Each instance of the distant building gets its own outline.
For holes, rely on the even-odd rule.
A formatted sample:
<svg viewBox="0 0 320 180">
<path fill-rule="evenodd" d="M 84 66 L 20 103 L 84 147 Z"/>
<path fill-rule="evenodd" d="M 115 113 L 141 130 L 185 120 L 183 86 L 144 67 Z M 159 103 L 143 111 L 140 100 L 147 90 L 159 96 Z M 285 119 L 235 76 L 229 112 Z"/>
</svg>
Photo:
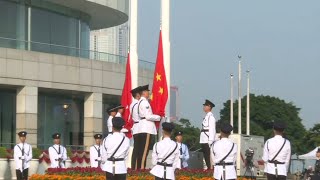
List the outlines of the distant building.
<svg viewBox="0 0 320 180">
<path fill-rule="evenodd" d="M 170 119 L 171 121 L 175 121 L 179 120 L 180 116 L 179 98 L 178 87 L 174 86 L 173 86 L 171 86 L 170 89 Z"/>
</svg>

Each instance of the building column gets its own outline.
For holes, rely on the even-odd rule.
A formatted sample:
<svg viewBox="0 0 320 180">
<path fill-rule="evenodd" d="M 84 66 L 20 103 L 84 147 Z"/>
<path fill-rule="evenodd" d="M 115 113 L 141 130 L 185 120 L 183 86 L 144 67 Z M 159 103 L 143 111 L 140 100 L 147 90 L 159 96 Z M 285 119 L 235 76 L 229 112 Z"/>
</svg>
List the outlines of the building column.
<svg viewBox="0 0 320 180">
<path fill-rule="evenodd" d="M 85 96 L 84 109 L 84 145 L 87 151 L 89 148 L 94 142 L 94 137 L 93 139 L 94 134 L 103 132 L 102 131 L 102 114 L 103 116 L 102 107 L 102 93 L 89 93 Z"/>
<path fill-rule="evenodd" d="M 23 87 L 22 87 L 17 90 L 16 107 L 16 131 L 17 133 L 21 131 L 27 131 L 28 135 L 27 136 L 27 142 L 33 146 L 37 146 L 37 130 L 38 108 L 38 87 L 34 87 L 27 86 Z M 18 143 L 19 139 L 18 135 L 16 135 L 16 136 L 16 140 Z"/>
</svg>

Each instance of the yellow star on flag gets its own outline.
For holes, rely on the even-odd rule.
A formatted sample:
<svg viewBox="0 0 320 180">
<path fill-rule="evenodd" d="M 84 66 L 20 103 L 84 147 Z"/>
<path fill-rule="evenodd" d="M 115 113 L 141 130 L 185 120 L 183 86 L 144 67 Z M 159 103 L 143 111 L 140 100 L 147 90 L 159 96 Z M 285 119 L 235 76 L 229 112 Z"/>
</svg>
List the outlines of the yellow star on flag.
<svg viewBox="0 0 320 180">
<path fill-rule="evenodd" d="M 162 87 L 160 87 L 159 92 L 161 95 L 163 94 L 164 90 Z"/>
<path fill-rule="evenodd" d="M 150 95 L 150 99 L 152 102 L 153 98 L 153 94 Z"/>
<path fill-rule="evenodd" d="M 161 75 L 157 73 L 156 78 L 157 81 L 161 81 Z"/>
</svg>

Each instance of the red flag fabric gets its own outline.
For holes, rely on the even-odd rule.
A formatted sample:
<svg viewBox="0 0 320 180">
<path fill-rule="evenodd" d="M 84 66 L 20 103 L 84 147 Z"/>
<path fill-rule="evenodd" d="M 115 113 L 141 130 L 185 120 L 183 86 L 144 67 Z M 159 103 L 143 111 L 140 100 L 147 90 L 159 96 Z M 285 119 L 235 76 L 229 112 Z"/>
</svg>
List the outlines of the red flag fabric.
<svg viewBox="0 0 320 180">
<path fill-rule="evenodd" d="M 126 71 L 124 85 L 121 98 L 121 105 L 125 108 L 123 113 L 122 116 L 125 121 L 125 128 L 128 130 L 127 137 L 130 138 L 132 137 L 131 130 L 131 129 L 133 125 L 132 119 L 129 117 L 130 113 L 130 108 L 129 108 L 132 101 L 132 97 L 131 92 L 130 92 L 132 88 L 131 80 L 131 76 L 130 59 L 130 53 L 128 53 L 126 68 Z"/>
<path fill-rule="evenodd" d="M 165 109 L 168 98 L 168 90 L 166 76 L 164 64 L 163 51 L 162 37 L 162 33 L 160 29 L 160 31 L 157 58 L 155 68 L 154 75 L 152 92 L 151 99 L 150 103 L 154 114 L 160 115 L 160 116 L 164 117 L 165 115 Z M 156 127 L 158 128 L 160 123 L 161 122 L 156 122 Z"/>
</svg>

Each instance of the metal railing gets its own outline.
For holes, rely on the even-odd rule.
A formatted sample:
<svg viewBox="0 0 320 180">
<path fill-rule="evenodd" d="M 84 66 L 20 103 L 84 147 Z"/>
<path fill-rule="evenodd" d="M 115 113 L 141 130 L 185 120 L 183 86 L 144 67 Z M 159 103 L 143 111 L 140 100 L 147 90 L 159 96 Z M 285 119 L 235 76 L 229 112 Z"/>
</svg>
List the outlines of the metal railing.
<svg viewBox="0 0 320 180">
<path fill-rule="evenodd" d="M 70 56 L 84 58 L 92 60 L 96 60 L 115 63 L 120 64 L 126 64 L 127 58 L 128 57 L 109 53 L 101 52 L 73 47 L 66 46 L 62 45 L 52 44 L 40 42 L 21 40 L 16 39 L 12 38 L 0 37 L 0 47 L 6 48 L 26 50 L 33 51 L 55 54 Z M 154 70 L 154 67 L 155 63 L 150 62 L 143 60 L 139 60 L 139 68 L 141 69 Z"/>
</svg>

